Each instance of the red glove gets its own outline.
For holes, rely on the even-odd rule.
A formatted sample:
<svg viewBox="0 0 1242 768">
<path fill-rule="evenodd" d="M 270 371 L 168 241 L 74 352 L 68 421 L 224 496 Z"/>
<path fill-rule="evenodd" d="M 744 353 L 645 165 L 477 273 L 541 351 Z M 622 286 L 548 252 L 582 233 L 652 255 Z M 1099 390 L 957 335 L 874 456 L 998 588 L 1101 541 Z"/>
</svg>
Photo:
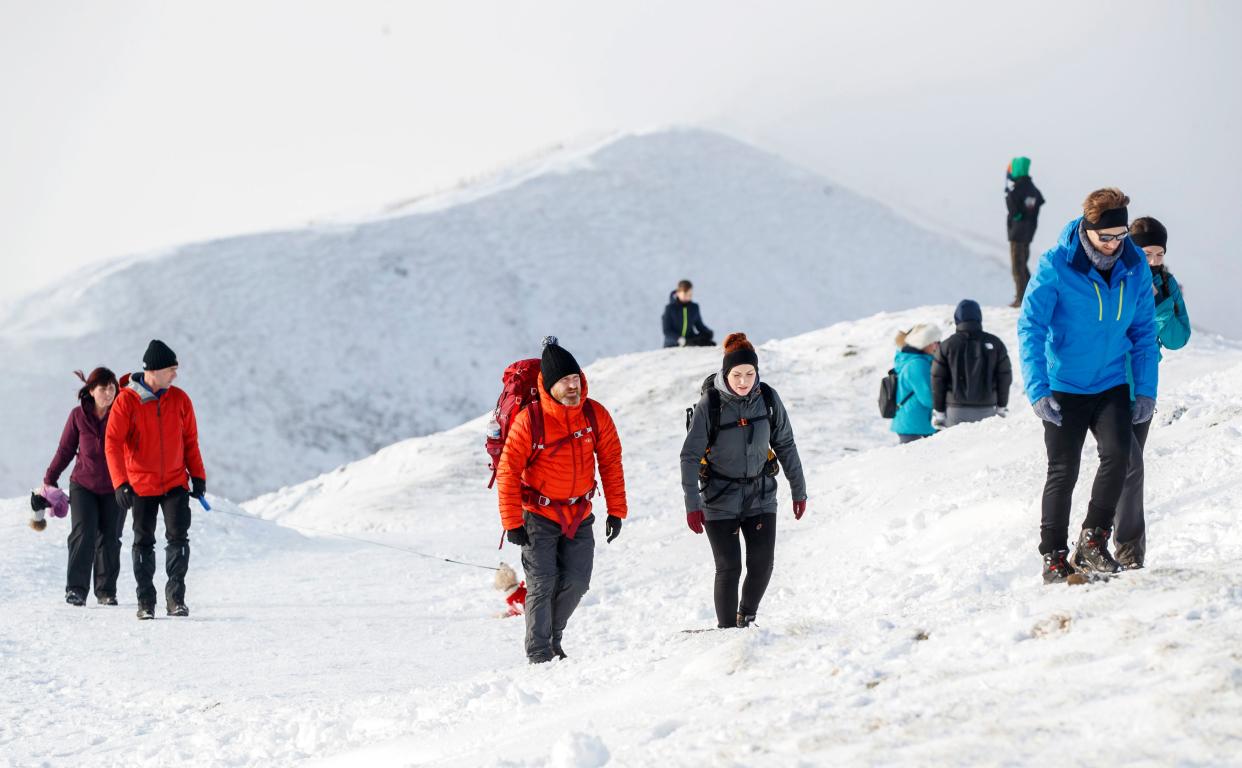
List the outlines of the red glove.
<svg viewBox="0 0 1242 768">
<path fill-rule="evenodd" d="M 806 511 L 807 500 L 795 500 L 793 503 L 793 508 L 795 519 L 799 521 Z"/>
<path fill-rule="evenodd" d="M 688 527 L 696 534 L 702 534 L 704 531 L 704 514 L 702 510 L 697 510 L 687 513 L 686 519 Z"/>
</svg>

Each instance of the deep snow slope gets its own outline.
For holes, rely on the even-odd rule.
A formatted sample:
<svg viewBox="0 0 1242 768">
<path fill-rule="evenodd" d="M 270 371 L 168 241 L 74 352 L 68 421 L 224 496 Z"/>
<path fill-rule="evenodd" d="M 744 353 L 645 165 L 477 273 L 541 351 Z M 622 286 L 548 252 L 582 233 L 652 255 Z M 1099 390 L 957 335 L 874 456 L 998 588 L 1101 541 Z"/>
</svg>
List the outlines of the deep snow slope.
<svg viewBox="0 0 1242 768">
<path fill-rule="evenodd" d="M 183 384 L 196 402 L 212 489 L 239 500 L 307 478 L 407 437 L 449 429 L 492 405 L 500 370 L 550 332 L 558 335 L 583 361 L 661 346 L 659 318 L 671 287 L 683 276 L 695 280 L 707 322 L 721 333 L 741 327 L 759 339 L 786 336 L 887 309 L 945 300 L 946 291 L 965 291 L 983 298 L 1004 296 L 1008 277 L 998 264 L 974 255 L 952 240 L 921 230 L 892 211 L 756 149 L 718 134 L 684 129 L 623 138 L 406 209 L 403 214 L 360 223 L 242 237 L 182 247 L 161 257 L 117 263 L 81 274 L 49 294 L 31 297 L 0 320 L 0 419 L 6 435 L 0 450 L 0 495 L 14 495 L 39 481 L 73 400 L 73 369 L 105 364 L 119 371 L 138 367 L 148 339 L 162 338 L 180 354 Z"/>
<path fill-rule="evenodd" d="M 524 766 L 663 765 L 1046 765 L 1050 755 L 1088 764 L 1236 765 L 1242 704 L 1242 347 L 1203 335 L 1165 358 L 1159 411 L 1148 447 L 1149 569 L 1086 587 L 1042 586 L 1036 549 L 1043 455 L 1041 428 L 1015 387 L 1011 418 L 959 427 L 916 445 L 898 447 L 872 409 L 876 382 L 891 361 L 893 332 L 918 320 L 948 321 L 949 306 L 872 317 L 761 346 L 761 371 L 788 403 L 809 480 L 811 509 L 796 523 L 782 500 L 776 570 L 756 629 L 686 635 L 680 629 L 711 626 L 712 565 L 707 541 L 686 530 L 676 470 L 685 407 L 718 359 L 715 350 L 657 351 L 602 360 L 588 370 L 592 394 L 612 410 L 621 431 L 632 516 L 613 545 L 598 539 L 594 583 L 565 636 L 569 660 L 531 669 L 523 662 L 520 621 L 492 618 L 501 605 L 486 571 L 320 533 L 330 531 L 479 564 L 519 560 L 511 546 L 497 553 L 498 519 L 481 449 L 482 418 L 446 433 L 408 440 L 306 483 L 247 503 L 245 511 L 273 522 L 196 511 L 188 621 L 135 622 L 131 597 L 118 609 L 61 605 L 64 523 L 38 535 L 20 528 L 20 501 L 3 502 L 0 534 L 0 753 L 13 764 L 380 765 Z M 1015 311 L 987 309 L 987 325 L 1012 344 Z M 1088 447 L 1073 520 L 1080 522 L 1095 461 Z"/>
</svg>

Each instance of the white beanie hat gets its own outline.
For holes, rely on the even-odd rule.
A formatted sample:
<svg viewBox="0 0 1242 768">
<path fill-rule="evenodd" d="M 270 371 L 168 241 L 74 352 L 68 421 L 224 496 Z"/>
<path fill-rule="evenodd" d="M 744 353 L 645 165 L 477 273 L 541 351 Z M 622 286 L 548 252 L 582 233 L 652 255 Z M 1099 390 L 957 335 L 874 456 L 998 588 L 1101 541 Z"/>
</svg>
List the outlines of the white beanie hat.
<svg viewBox="0 0 1242 768">
<path fill-rule="evenodd" d="M 924 324 L 920 323 L 915 325 L 907 334 L 905 340 L 906 345 L 918 349 L 922 349 L 933 343 L 940 341 L 942 336 L 940 328 L 934 323 L 930 323 Z"/>
</svg>

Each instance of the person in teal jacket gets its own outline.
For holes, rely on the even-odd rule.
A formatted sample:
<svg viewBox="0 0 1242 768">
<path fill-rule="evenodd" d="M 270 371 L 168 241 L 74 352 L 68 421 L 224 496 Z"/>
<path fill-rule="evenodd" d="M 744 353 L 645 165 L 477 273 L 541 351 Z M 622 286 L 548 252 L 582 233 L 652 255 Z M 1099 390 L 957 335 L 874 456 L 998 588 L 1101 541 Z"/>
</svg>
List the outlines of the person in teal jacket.
<svg viewBox="0 0 1242 768">
<path fill-rule="evenodd" d="M 931 380 L 931 366 L 941 338 L 941 330 L 934 324 L 918 324 L 904 334 L 899 334 L 897 338 L 899 349 L 895 356 L 894 365 L 898 378 L 896 397 L 898 405 L 896 413 L 892 421 L 891 430 L 898 435 L 901 443 L 907 443 L 933 435 L 936 431 L 932 424 L 933 394 Z"/>
<path fill-rule="evenodd" d="M 1083 216 L 1070 222 L 1062 232 L 1057 245 L 1044 254 L 1024 296 L 1018 327 L 1022 368 L 1028 399 L 1044 423 L 1048 470 L 1043 497 L 1039 548 L 1044 560 L 1043 576 L 1046 583 L 1064 582 L 1071 570 L 1115 572 L 1121 568 L 1107 548 L 1129 461 L 1134 424 L 1147 422 L 1154 415 L 1158 381 L 1158 357 L 1152 275 L 1142 250 L 1128 239 L 1128 197 L 1114 187 L 1093 191 L 1083 203 Z M 1088 430 L 1095 436 L 1100 460 L 1085 518 L 1073 555 L 1069 556 L 1067 542 L 1073 491 L 1079 472 L 1082 449 Z M 1131 403 L 1127 375 L 1127 358 L 1133 371 L 1135 400 Z"/>
<path fill-rule="evenodd" d="M 1180 285 L 1164 265 L 1167 242 L 1167 229 L 1153 217 L 1141 217 L 1130 224 L 1130 241 L 1143 250 L 1152 273 L 1157 341 L 1160 347 L 1175 350 L 1183 347 L 1189 342 L 1191 327 Z M 1144 502 L 1144 452 L 1151 421 L 1134 424 L 1134 437 L 1125 481 L 1114 518 L 1113 537 L 1115 557 L 1124 569 L 1135 569 L 1144 567 L 1146 548 Z"/>
</svg>

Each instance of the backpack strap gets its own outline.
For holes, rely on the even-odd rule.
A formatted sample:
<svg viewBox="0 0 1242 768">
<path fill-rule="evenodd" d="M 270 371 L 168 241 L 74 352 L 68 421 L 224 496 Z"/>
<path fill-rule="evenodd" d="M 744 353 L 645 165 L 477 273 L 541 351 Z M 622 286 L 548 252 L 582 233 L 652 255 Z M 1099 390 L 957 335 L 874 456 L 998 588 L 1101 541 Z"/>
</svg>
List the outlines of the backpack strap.
<svg viewBox="0 0 1242 768">
<path fill-rule="evenodd" d="M 595 436 L 593 451 L 598 455 L 599 437 L 598 420 L 591 400 L 587 399 L 582 406 L 583 414 L 587 421 L 588 425 L 587 429 L 569 434 L 550 444 L 545 444 L 545 425 L 540 401 L 536 400 L 527 406 L 530 420 L 532 450 L 527 462 L 527 468 L 533 465 L 541 452 L 550 449 L 554 450 L 564 443 L 584 437 L 589 433 Z"/>
</svg>

